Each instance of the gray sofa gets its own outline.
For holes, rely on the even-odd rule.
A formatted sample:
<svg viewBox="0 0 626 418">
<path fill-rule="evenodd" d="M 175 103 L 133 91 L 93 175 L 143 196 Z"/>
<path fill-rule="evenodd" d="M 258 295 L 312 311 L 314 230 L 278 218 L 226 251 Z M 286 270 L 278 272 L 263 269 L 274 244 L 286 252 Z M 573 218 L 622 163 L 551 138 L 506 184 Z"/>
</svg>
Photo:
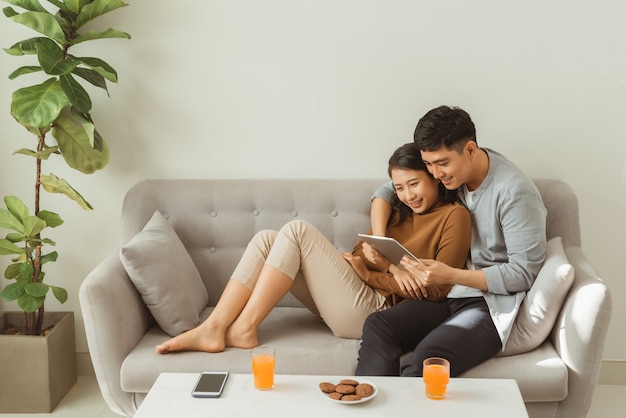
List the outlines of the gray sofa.
<svg viewBox="0 0 626 418">
<path fill-rule="evenodd" d="M 318 226 L 339 249 L 349 251 L 355 243 L 357 233 L 369 230 L 369 196 L 384 181 L 380 179 L 356 180 L 149 180 L 138 183 L 126 194 L 121 215 L 121 246 L 138 234 L 156 210 L 165 215 L 188 251 L 200 274 L 209 295 L 209 305 L 202 314 L 203 319 L 209 314 L 250 238 L 261 229 L 278 228 L 291 219 L 305 219 Z M 463 377 L 514 378 L 517 382 L 531 417 L 584 417 L 589 409 L 598 376 L 611 310 L 610 293 L 582 251 L 577 199 L 571 188 L 561 181 L 552 179 L 535 179 L 548 211 L 548 238 L 562 236 L 568 259 L 575 269 L 575 278 L 550 335 L 537 349 L 521 354 L 494 358 L 466 373 Z M 103 397 L 114 412 L 132 417 L 160 372 L 197 372 L 208 369 L 226 369 L 233 373 L 250 373 L 249 351 L 230 348 L 219 354 L 190 352 L 162 355 L 155 354 L 154 346 L 168 338 L 156 323 L 121 263 L 119 250 L 114 250 L 85 278 L 80 290 L 80 301 L 91 358 Z M 263 323 L 259 332 L 261 343 L 276 346 L 278 355 L 277 374 L 309 374 L 352 375 L 356 364 L 359 341 L 335 337 L 327 328 L 288 294 Z"/>
</svg>

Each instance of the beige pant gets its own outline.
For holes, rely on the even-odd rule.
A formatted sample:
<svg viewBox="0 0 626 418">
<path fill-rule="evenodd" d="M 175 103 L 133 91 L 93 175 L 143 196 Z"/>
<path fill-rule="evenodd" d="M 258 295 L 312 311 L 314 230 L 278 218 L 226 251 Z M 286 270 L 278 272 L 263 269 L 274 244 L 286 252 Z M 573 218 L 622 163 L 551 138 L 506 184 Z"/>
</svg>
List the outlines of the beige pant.
<svg viewBox="0 0 626 418">
<path fill-rule="evenodd" d="M 341 254 L 318 229 L 306 221 L 296 220 L 286 224 L 278 231 L 264 230 L 257 233 L 250 242 L 241 260 L 233 273 L 233 278 L 252 290 L 255 285 L 261 270 L 266 263 L 282 272 L 294 280 L 290 292 L 305 306 L 315 314 L 321 317 L 336 336 L 347 338 L 361 338 L 363 322 L 369 314 L 388 307 L 385 298 L 362 281 Z"/>
</svg>

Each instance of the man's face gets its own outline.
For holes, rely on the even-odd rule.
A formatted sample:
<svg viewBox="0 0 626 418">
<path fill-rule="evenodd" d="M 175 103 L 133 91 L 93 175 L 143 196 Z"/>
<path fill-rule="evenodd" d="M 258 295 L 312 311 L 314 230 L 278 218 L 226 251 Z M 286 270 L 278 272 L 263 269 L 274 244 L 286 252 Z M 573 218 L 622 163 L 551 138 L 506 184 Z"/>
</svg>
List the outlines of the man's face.
<svg viewBox="0 0 626 418">
<path fill-rule="evenodd" d="M 449 149 L 444 146 L 435 151 L 421 151 L 421 156 L 429 171 L 435 178 L 440 180 L 445 187 L 450 190 L 454 190 L 466 183 L 469 167 L 468 148 L 466 143 L 461 154 L 457 150 Z"/>
</svg>

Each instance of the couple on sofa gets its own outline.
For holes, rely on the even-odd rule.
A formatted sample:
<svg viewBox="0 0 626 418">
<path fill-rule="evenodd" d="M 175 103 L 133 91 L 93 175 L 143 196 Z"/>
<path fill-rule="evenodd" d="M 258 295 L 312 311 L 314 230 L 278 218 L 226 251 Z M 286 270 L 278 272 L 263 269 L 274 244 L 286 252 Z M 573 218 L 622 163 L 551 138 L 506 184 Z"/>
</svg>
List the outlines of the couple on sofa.
<svg viewBox="0 0 626 418">
<path fill-rule="evenodd" d="M 430 111 L 420 119 L 415 130 L 414 142 L 398 148 L 390 158 L 388 169 L 391 180 L 377 191 L 372 202 L 371 222 L 373 234 L 393 237 L 425 262 L 420 263 L 404 258 L 397 267 L 364 242 L 358 243 L 352 253 L 342 254 L 312 225 L 303 221 L 291 221 L 278 231 L 261 231 L 252 239 L 212 313 L 202 324 L 157 346 L 156 351 L 163 354 L 186 350 L 218 352 L 227 347 L 251 348 L 258 345 L 258 326 L 288 290 L 324 321 L 336 336 L 362 339 L 355 375 L 385 375 L 422 376 L 422 359 L 434 356 L 447 358 L 451 364 L 451 376 L 456 376 L 490 358 L 504 347 L 520 305 L 543 263 L 546 245 L 545 231 L 546 211 L 535 185 L 519 168 L 495 151 L 478 147 L 474 125 L 467 113 L 459 108 L 441 106 Z M 408 351 L 410 355 L 400 362 L 400 357 Z"/>
</svg>

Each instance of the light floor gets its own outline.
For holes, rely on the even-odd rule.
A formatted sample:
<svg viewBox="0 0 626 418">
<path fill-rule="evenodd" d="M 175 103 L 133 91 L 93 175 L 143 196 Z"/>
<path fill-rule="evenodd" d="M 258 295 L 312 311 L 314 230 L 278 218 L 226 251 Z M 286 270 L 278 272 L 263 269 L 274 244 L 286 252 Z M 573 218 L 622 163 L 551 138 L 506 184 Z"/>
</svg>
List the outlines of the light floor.
<svg viewBox="0 0 626 418">
<path fill-rule="evenodd" d="M 41 418 L 49 416 L 68 418 L 120 418 L 120 415 L 111 412 L 106 405 L 100 394 L 95 377 L 91 375 L 80 375 L 75 385 L 52 413 L 48 414 L 0 414 L 1 418 Z M 626 386 L 612 385 L 598 385 L 595 391 L 593 403 L 587 418 L 621 418 L 626 417 Z"/>
</svg>

